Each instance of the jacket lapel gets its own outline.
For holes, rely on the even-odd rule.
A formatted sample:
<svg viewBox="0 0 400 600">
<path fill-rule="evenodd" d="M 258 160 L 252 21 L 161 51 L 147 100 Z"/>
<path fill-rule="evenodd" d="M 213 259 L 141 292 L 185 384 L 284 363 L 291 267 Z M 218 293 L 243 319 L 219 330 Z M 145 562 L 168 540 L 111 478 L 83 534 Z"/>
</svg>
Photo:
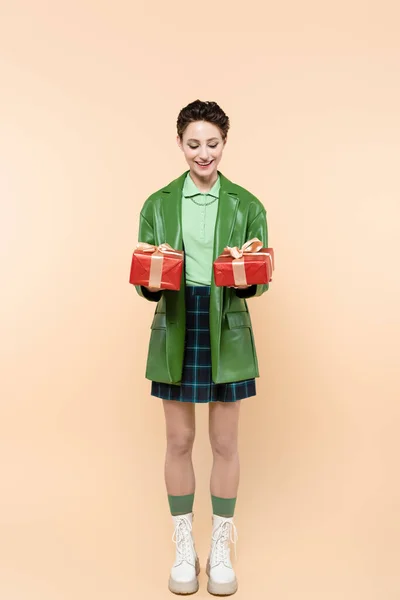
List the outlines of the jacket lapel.
<svg viewBox="0 0 400 600">
<path fill-rule="evenodd" d="M 213 261 L 223 252 L 225 246 L 229 245 L 236 219 L 239 202 L 239 198 L 231 181 L 220 172 L 220 194 L 217 214 L 215 226 L 214 241 L 214 246 Z"/>
<path fill-rule="evenodd" d="M 183 249 L 182 231 L 182 193 L 184 180 L 187 172 L 186 171 L 176 179 L 169 183 L 166 187 L 161 189 L 162 197 L 162 202 L 161 209 L 164 227 L 164 241 L 171 245 L 174 249 L 181 250 Z"/>
<path fill-rule="evenodd" d="M 222 252 L 225 246 L 229 245 L 236 218 L 239 202 L 239 198 L 235 189 L 235 185 L 219 171 L 220 179 L 220 193 L 216 221 L 215 226 L 213 259 L 215 260 Z M 165 241 L 178 250 L 183 250 L 182 227 L 182 193 L 184 181 L 188 171 L 187 170 L 161 190 L 162 196 L 162 213 L 165 237 Z"/>
</svg>

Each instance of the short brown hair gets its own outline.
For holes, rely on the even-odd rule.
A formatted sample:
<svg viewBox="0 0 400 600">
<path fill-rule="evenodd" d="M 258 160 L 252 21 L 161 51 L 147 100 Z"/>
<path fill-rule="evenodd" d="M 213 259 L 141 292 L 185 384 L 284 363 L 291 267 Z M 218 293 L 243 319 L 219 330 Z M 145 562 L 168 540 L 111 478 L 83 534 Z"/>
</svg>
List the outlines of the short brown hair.
<svg viewBox="0 0 400 600">
<path fill-rule="evenodd" d="M 225 140 L 230 126 L 229 118 L 216 102 L 210 101 L 202 101 L 197 99 L 181 109 L 177 119 L 177 133 L 181 139 L 186 128 L 191 122 L 200 121 L 206 121 L 215 124 L 220 129 L 223 140 Z"/>
</svg>

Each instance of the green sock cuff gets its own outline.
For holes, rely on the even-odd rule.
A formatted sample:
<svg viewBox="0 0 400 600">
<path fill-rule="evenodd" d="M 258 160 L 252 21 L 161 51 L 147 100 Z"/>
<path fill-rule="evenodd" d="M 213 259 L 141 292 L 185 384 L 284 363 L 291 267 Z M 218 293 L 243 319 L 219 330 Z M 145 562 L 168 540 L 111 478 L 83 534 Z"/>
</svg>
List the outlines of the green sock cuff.
<svg viewBox="0 0 400 600">
<path fill-rule="evenodd" d="M 194 493 L 190 494 L 184 495 L 168 495 L 168 499 L 170 508 L 170 511 L 173 516 L 189 513 L 193 511 L 194 497 Z"/>
<path fill-rule="evenodd" d="M 222 498 L 211 495 L 213 514 L 224 517 L 233 517 L 235 509 L 236 501 L 236 497 L 232 498 Z"/>
</svg>

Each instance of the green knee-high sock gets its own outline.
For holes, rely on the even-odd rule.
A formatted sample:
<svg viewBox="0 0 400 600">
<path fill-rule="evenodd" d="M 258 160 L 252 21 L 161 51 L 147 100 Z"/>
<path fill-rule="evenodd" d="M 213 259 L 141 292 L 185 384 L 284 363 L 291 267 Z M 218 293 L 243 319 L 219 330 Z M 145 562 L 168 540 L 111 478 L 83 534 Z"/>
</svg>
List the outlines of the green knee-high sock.
<svg viewBox="0 0 400 600">
<path fill-rule="evenodd" d="M 193 511 L 194 493 L 186 495 L 168 495 L 168 499 L 171 513 L 174 516 L 189 513 Z"/>
<path fill-rule="evenodd" d="M 236 497 L 232 498 L 222 498 L 211 495 L 213 514 L 225 517 L 233 517 L 235 508 L 236 501 Z"/>
</svg>

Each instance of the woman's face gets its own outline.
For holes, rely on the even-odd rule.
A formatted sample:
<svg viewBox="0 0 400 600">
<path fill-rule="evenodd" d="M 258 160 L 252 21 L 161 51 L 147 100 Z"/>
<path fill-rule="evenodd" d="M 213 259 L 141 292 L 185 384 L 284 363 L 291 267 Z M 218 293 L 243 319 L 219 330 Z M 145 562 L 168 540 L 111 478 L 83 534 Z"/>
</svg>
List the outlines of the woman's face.
<svg viewBox="0 0 400 600">
<path fill-rule="evenodd" d="M 207 179 L 212 179 L 213 175 L 217 176 L 217 169 L 227 140 L 223 141 L 222 135 L 220 129 L 215 125 L 207 121 L 196 121 L 191 123 L 186 127 L 181 140 L 177 135 L 177 142 L 183 153 L 191 171 L 199 177 L 203 177 Z"/>
</svg>

